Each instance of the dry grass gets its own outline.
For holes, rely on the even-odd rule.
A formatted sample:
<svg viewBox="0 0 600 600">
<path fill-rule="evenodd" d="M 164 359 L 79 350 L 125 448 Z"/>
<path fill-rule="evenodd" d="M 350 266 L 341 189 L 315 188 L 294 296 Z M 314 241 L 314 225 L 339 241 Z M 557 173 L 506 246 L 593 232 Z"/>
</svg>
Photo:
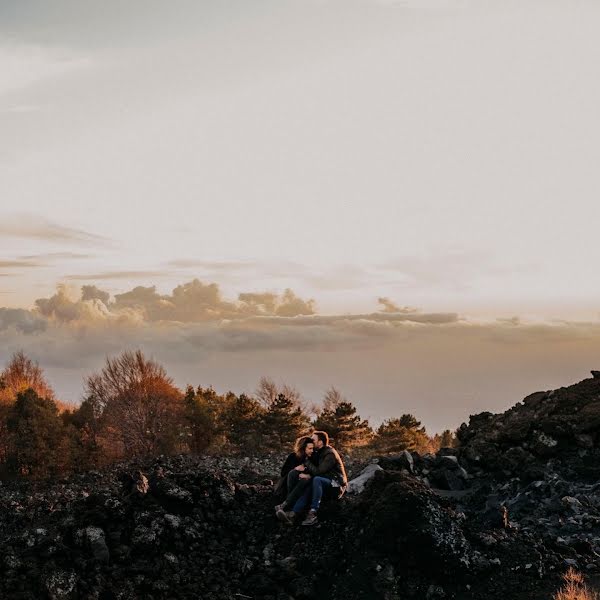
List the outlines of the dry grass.
<svg viewBox="0 0 600 600">
<path fill-rule="evenodd" d="M 600 600 L 600 596 L 596 592 L 589 589 L 585 583 L 583 575 L 579 573 L 572 568 L 569 568 L 567 572 L 563 575 L 564 583 L 563 587 L 555 593 L 552 600 Z"/>
</svg>

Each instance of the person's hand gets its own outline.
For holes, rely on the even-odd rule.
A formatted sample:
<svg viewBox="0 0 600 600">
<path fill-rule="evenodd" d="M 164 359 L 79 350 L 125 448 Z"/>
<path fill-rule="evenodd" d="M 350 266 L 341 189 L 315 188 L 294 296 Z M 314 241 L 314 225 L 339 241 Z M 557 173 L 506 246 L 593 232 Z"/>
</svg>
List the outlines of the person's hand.
<svg viewBox="0 0 600 600">
<path fill-rule="evenodd" d="M 303 473 L 299 475 L 299 479 L 310 479 L 311 477 L 311 475 L 306 473 Z"/>
<path fill-rule="evenodd" d="M 305 471 L 305 466 L 303 465 L 297 465 L 299 466 L 295 467 L 295 470 L 302 472 Z"/>
</svg>

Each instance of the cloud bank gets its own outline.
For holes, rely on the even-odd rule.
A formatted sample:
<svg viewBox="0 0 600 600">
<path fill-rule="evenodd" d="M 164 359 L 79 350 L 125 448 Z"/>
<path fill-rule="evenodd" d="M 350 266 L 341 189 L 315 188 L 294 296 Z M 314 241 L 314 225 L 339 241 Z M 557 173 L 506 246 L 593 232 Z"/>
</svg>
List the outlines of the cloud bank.
<svg viewBox="0 0 600 600">
<path fill-rule="evenodd" d="M 138 286 L 114 296 L 97 285 L 85 285 L 78 290 L 61 284 L 52 296 L 38 299 L 32 309 L 0 308 L 0 362 L 4 362 L 19 348 L 41 363 L 62 400 L 78 402 L 82 395 L 82 378 L 102 365 L 106 356 L 138 348 L 163 363 L 178 384 L 214 385 L 216 389 L 252 392 L 262 374 L 296 385 L 312 401 L 317 401 L 328 386 L 336 385 L 357 404 L 362 414 L 374 421 L 412 411 L 433 431 L 460 425 L 471 414 L 485 410 L 503 410 L 536 389 L 550 389 L 581 379 L 599 365 L 594 362 L 600 351 L 600 322 L 551 321 L 534 323 L 515 316 L 483 321 L 450 312 L 427 313 L 401 306 L 389 298 L 379 297 L 379 311 L 357 314 L 318 314 L 313 300 L 300 298 L 291 289 L 280 293 L 241 292 L 236 299 L 224 298 L 218 285 L 194 280 L 176 286 L 169 294 L 160 294 L 155 287 Z"/>
</svg>

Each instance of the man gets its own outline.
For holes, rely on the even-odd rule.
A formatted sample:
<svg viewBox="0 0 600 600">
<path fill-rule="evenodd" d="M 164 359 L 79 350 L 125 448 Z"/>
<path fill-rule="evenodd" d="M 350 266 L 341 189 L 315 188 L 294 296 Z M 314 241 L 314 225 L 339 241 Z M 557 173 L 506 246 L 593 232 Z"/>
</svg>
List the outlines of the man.
<svg viewBox="0 0 600 600">
<path fill-rule="evenodd" d="M 315 450 L 311 461 L 297 467 L 296 470 L 311 476 L 310 484 L 306 488 L 303 494 L 295 503 L 291 512 L 285 514 L 290 523 L 297 514 L 303 511 L 310 502 L 310 510 L 302 524 L 307 526 L 317 524 L 317 513 L 324 493 L 335 491 L 338 499 L 343 495 L 347 487 L 347 478 L 343 462 L 337 451 L 329 443 L 329 435 L 323 431 L 316 431 L 312 434 Z"/>
</svg>

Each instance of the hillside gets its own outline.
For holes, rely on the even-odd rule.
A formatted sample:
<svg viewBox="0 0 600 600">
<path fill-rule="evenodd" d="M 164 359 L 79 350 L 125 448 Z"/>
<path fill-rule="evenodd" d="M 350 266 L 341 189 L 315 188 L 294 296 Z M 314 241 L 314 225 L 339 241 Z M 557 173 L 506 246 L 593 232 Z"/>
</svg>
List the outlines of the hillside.
<svg viewBox="0 0 600 600">
<path fill-rule="evenodd" d="M 570 564 L 593 578 L 600 570 L 600 485 L 599 480 L 600 379 L 594 377 L 569 387 L 532 394 L 503 414 L 481 413 L 459 429 L 460 449 L 443 448 L 436 456 L 405 453 L 379 459 L 364 490 L 323 508 L 317 528 L 285 527 L 274 518 L 272 484 L 279 458 L 259 460 L 180 456 L 159 458 L 143 463 L 127 462 L 47 484 L 5 482 L 0 488 L 0 597 L 65 599 L 202 598 L 208 600 L 250 598 L 286 600 L 322 597 L 337 599 L 453 598 L 460 599 L 549 598 L 559 584 L 559 576 Z M 351 476 L 356 476 L 364 465 L 350 465 Z"/>
</svg>

